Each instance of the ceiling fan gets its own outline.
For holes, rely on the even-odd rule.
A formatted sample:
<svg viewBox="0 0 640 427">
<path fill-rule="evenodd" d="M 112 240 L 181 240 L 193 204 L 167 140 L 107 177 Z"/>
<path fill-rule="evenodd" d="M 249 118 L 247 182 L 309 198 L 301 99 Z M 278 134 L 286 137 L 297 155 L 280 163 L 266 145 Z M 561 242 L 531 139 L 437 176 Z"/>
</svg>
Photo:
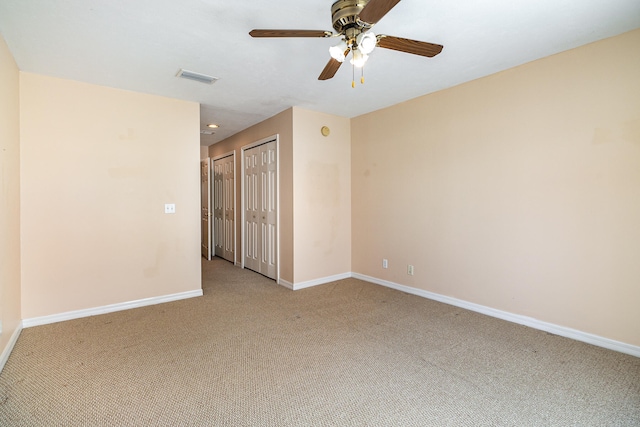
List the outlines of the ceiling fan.
<svg viewBox="0 0 640 427">
<path fill-rule="evenodd" d="M 375 46 L 427 57 L 432 57 L 440 53 L 444 49 L 442 45 L 385 35 L 376 35 L 370 29 L 395 6 L 401 0 L 339 0 L 334 2 L 331 8 L 333 27 L 336 32 L 317 30 L 259 29 L 252 30 L 249 34 L 253 37 L 297 37 L 322 38 L 339 37 L 340 41 L 337 45 L 330 48 L 331 58 L 317 79 L 322 80 L 332 79 L 350 52 L 352 53 L 351 64 L 355 67 L 362 67 Z"/>
</svg>

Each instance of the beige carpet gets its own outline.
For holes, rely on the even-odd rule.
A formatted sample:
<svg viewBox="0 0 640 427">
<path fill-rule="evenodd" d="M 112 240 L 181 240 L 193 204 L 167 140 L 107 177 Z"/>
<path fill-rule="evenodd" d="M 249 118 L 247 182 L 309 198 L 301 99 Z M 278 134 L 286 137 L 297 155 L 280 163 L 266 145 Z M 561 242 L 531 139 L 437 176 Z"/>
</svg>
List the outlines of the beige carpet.
<svg viewBox="0 0 640 427">
<path fill-rule="evenodd" d="M 640 359 L 606 350 L 353 279 L 292 292 L 261 276 L 217 259 L 203 263 L 204 297 L 32 328 L 24 330 L 0 377 L 0 426 L 640 426 Z"/>
</svg>

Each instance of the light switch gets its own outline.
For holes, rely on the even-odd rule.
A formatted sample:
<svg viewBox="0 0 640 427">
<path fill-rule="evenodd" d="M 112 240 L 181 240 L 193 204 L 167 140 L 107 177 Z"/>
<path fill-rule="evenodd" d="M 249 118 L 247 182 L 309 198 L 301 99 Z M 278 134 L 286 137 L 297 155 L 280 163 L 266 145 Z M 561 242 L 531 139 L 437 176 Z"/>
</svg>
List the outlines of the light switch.
<svg viewBox="0 0 640 427">
<path fill-rule="evenodd" d="M 175 205 L 174 203 L 164 204 L 165 209 L 165 211 L 164 209 L 165 214 L 174 214 L 176 211 Z"/>
</svg>

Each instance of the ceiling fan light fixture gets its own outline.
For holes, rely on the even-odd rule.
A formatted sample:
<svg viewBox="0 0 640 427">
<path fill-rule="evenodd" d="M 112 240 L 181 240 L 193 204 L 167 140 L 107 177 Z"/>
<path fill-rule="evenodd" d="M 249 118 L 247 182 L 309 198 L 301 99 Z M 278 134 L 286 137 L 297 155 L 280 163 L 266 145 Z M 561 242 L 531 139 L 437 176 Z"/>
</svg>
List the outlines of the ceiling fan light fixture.
<svg viewBox="0 0 640 427">
<path fill-rule="evenodd" d="M 356 41 L 359 49 L 362 53 L 367 55 L 373 51 L 376 46 L 377 42 L 376 35 L 370 31 L 365 33 L 361 33 L 357 36 Z"/>
<path fill-rule="evenodd" d="M 345 52 L 348 48 L 347 43 L 343 40 L 341 40 L 338 44 L 329 48 L 330 56 L 339 62 L 343 62 L 345 59 Z"/>
<path fill-rule="evenodd" d="M 353 50 L 353 56 L 350 62 L 351 64 L 357 68 L 362 68 L 365 64 L 368 58 L 368 55 L 363 53 L 358 49 Z"/>
</svg>

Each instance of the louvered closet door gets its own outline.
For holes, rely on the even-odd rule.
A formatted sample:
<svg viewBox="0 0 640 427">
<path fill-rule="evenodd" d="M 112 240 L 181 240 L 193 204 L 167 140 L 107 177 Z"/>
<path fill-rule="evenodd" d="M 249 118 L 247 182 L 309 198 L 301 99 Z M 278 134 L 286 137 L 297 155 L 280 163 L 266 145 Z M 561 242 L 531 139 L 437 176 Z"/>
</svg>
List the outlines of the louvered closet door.
<svg viewBox="0 0 640 427">
<path fill-rule="evenodd" d="M 276 142 L 274 141 L 244 151 L 244 192 L 245 226 L 245 267 L 258 272 L 272 279 L 276 279 L 277 273 L 277 161 Z"/>
</svg>

